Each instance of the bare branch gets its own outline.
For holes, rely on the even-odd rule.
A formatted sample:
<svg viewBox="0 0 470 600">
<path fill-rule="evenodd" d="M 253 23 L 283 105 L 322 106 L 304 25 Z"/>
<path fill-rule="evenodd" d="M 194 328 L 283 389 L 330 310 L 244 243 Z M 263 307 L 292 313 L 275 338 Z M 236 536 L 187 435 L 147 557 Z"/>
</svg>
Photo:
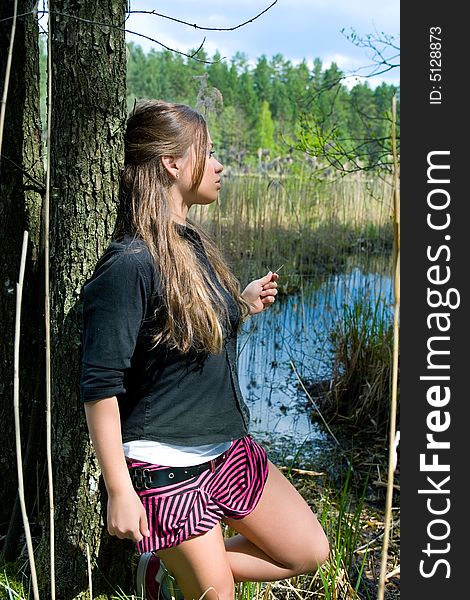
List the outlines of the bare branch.
<svg viewBox="0 0 470 600">
<path fill-rule="evenodd" d="M 197 57 L 198 52 L 201 50 L 206 40 L 205 36 L 199 47 L 194 53 L 189 54 L 170 47 L 156 39 L 135 31 L 110 23 L 105 23 L 83 18 L 73 15 L 51 11 L 42 10 L 42 11 L 34 10 L 18 15 L 19 18 L 33 13 L 42 15 L 51 14 L 67 17 L 94 25 L 100 25 L 114 28 L 136 36 L 141 37 L 157 44 L 167 50 L 187 57 L 201 63 L 210 64 L 216 63 L 221 61 L 214 61 L 204 60 Z M 256 20 L 272 8 L 279 0 L 274 0 L 268 7 L 253 17 L 235 26 L 228 28 L 206 27 L 191 23 L 166 15 L 152 11 L 127 11 L 126 22 L 131 14 L 150 14 L 186 25 L 190 26 L 196 29 L 212 31 L 233 31 L 246 25 Z M 12 19 L 8 17 L 0 21 Z"/>
<path fill-rule="evenodd" d="M 4 154 L 1 154 L 1 159 L 6 161 L 12 165 L 16 169 L 22 173 L 25 177 L 31 181 L 34 185 L 30 186 L 27 188 L 35 191 L 44 196 L 45 190 L 45 184 L 35 178 L 29 173 Z"/>
<path fill-rule="evenodd" d="M 216 61 L 204 60 L 197 57 L 196 54 L 200 51 L 204 44 L 206 39 L 205 37 L 197 50 L 193 53 L 189 54 L 167 46 L 158 40 L 154 38 L 145 35 L 111 23 L 99 22 L 94 20 L 82 18 L 77 16 L 55 11 L 50 11 L 42 10 L 37 13 L 43 15 L 47 14 L 67 17 L 74 20 L 100 26 L 109 27 L 146 39 L 159 45 L 163 48 L 171 52 L 182 55 L 201 63 L 210 64 L 216 63 L 221 61 Z M 26 16 L 31 14 L 36 11 L 30 11 L 17 16 Z M 1 21 L 8 20 L 12 18 L 10 17 L 0 20 Z"/>
<path fill-rule="evenodd" d="M 212 61 L 200 59 L 196 55 L 200 50 L 205 42 L 205 37 L 200 46 L 193 54 L 189 54 L 170 47 L 155 39 L 145 35 L 111 23 L 99 22 L 91 19 L 87 19 L 73 15 L 54 11 L 50 11 L 49 14 L 67 17 L 79 21 L 95 25 L 108 27 L 119 30 L 144 38 L 157 44 L 167 50 L 187 57 L 201 63 L 212 64 L 219 61 Z"/>
<path fill-rule="evenodd" d="M 395 42 L 395 36 L 376 31 L 375 34 L 369 34 L 364 37 L 359 36 L 354 29 L 350 28 L 350 33 L 346 34 L 344 28 L 340 31 L 349 41 L 359 48 L 364 48 L 372 51 L 372 60 L 375 66 L 367 75 L 361 75 L 367 78 L 380 75 L 400 66 L 399 60 L 400 54 L 400 48 Z M 362 67 L 357 71 L 371 69 L 373 65 Z"/>
<path fill-rule="evenodd" d="M 233 31 L 255 21 L 257 19 L 272 8 L 277 2 L 279 0 L 274 0 L 269 6 L 252 18 L 242 23 L 232 27 L 226 28 L 212 27 L 208 27 L 200 26 L 194 23 L 190 23 L 164 14 L 158 13 L 154 10 L 150 11 L 146 11 L 132 10 L 128 11 L 129 14 L 148 14 L 153 15 L 173 21 L 182 24 L 187 25 L 196 29 L 211 31 Z"/>
</svg>

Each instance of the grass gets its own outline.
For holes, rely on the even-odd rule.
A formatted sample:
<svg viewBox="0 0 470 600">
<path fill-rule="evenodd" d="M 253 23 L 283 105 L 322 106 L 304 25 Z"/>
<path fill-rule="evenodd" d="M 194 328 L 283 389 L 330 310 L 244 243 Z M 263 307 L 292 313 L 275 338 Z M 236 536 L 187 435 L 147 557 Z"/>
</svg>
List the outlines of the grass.
<svg viewBox="0 0 470 600">
<path fill-rule="evenodd" d="M 8 563 L 10 564 L 3 565 L 0 574 L 0 599 L 17 600 L 22 600 L 25 598 L 29 598 L 28 583 L 27 577 L 24 573 L 19 565 L 15 563 Z"/>
<path fill-rule="evenodd" d="M 351 462 L 346 470 L 344 479 L 338 487 L 326 476 L 320 479 L 287 471 L 286 475 L 312 507 L 322 524 L 330 541 L 330 559 L 314 574 L 308 574 L 277 582 L 264 583 L 248 582 L 237 584 L 235 600 L 319 599 L 324 600 L 354 600 L 374 598 L 373 591 L 375 580 L 371 583 L 369 559 L 370 531 L 370 523 L 374 521 L 379 528 L 381 521 L 367 504 L 368 476 L 363 479 L 362 486 L 358 490 L 354 468 Z M 17 564 L 5 565 L 0 574 L 0 599 L 31 600 L 33 595 L 28 593 L 28 583 L 24 576 L 18 573 Z M 94 596 L 94 600 L 139 600 L 138 596 L 129 591 L 116 590 L 114 594 Z M 84 600 L 90 598 L 86 590 L 75 600 Z M 226 528 L 226 535 L 235 533 Z M 396 557 L 391 561 L 392 567 L 396 562 Z M 293 467 L 293 462 L 286 467 Z M 368 571 L 369 579 L 365 578 Z"/>
<path fill-rule="evenodd" d="M 383 300 L 379 298 L 374 304 L 365 298 L 356 300 L 352 305 L 345 305 L 330 334 L 334 355 L 331 380 L 321 396 L 322 415 L 330 420 L 341 420 L 342 425 L 363 431 L 368 428 L 379 434 L 385 432 L 388 425 L 391 388 L 391 373 L 393 342 L 393 324 L 389 309 Z"/>
<path fill-rule="evenodd" d="M 284 263 L 283 280 L 296 276 L 330 271 L 343 265 L 346 257 L 352 254 L 370 255 L 390 253 L 392 247 L 391 208 L 391 189 L 389 183 L 381 179 L 366 179 L 365 175 L 359 173 L 339 180 L 323 180 L 294 178 L 242 177 L 226 178 L 217 204 L 197 207 L 189 215 L 215 237 L 237 276 L 244 282 L 267 269 L 275 269 Z"/>
</svg>

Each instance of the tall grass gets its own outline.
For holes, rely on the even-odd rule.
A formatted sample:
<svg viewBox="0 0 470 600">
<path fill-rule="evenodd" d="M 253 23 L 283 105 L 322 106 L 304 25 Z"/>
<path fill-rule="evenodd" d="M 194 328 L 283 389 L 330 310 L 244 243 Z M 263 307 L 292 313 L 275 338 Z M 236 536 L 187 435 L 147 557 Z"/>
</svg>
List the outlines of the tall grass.
<svg viewBox="0 0 470 600">
<path fill-rule="evenodd" d="M 331 559 L 319 569 L 319 573 L 325 592 L 325 599 L 342 598 L 346 600 L 359 598 L 358 591 L 361 587 L 363 572 L 367 557 L 367 552 L 363 554 L 362 560 L 358 561 L 355 552 L 360 544 L 361 526 L 361 518 L 367 484 L 367 479 L 364 483 L 363 491 L 360 497 L 356 498 L 350 487 L 351 477 L 351 467 L 349 467 L 346 474 L 346 479 L 338 495 L 336 502 L 327 498 L 324 502 L 321 520 L 323 527 L 333 541 L 331 549 Z M 337 510 L 337 518 L 332 523 L 331 516 Z"/>
<path fill-rule="evenodd" d="M 242 280 L 266 268 L 274 270 L 284 263 L 283 278 L 301 274 L 314 275 L 342 264 L 350 253 L 371 254 L 390 253 L 392 246 L 392 233 L 390 225 L 391 203 L 391 188 L 388 181 L 357 173 L 338 180 L 323 180 L 294 177 L 282 178 L 245 176 L 225 178 L 218 204 L 196 207 L 190 216 L 208 230 L 218 241 L 234 270 Z"/>
<path fill-rule="evenodd" d="M 357 300 L 351 305 L 345 305 L 333 327 L 330 336 L 334 354 L 331 383 L 323 398 L 323 415 L 338 418 L 355 428 L 365 430 L 369 427 L 376 431 L 384 432 L 388 424 L 391 387 L 391 372 L 393 344 L 393 329 L 389 307 L 380 299 L 371 304 L 366 298 Z"/>
</svg>

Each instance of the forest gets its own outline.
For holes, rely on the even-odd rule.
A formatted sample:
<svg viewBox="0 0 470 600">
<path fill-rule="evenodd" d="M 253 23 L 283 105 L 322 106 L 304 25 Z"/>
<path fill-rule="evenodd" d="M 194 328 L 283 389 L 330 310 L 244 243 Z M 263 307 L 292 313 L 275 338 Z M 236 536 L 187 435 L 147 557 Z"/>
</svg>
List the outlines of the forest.
<svg viewBox="0 0 470 600">
<path fill-rule="evenodd" d="M 201 110 L 209 121 L 211 134 L 218 157 L 227 167 L 243 172 L 262 166 L 263 170 L 292 173 L 299 169 L 299 160 L 308 156 L 320 158 L 323 165 L 330 165 L 345 171 L 353 164 L 356 169 L 371 169 L 386 164 L 391 151 L 391 105 L 393 95 L 399 96 L 399 88 L 384 82 L 373 89 L 365 78 L 349 89 L 344 83 L 345 75 L 334 62 L 326 68 L 317 57 L 311 69 L 305 59 L 296 64 L 279 54 L 269 57 L 262 55 L 253 63 L 244 52 L 238 51 L 229 59 L 217 52 L 210 58 L 203 49 L 189 51 L 187 56 L 174 52 L 152 49 L 146 53 L 140 45 L 130 42 L 127 46 L 127 109 L 131 112 L 135 99 L 156 98 L 188 104 Z M 41 62 L 44 75 L 46 66 L 45 44 L 41 44 Z M 41 80 L 45 88 L 45 76 Z"/>
<path fill-rule="evenodd" d="M 277 159 L 292 155 L 294 151 L 308 149 L 310 154 L 333 156 L 334 147 L 352 158 L 360 157 L 365 166 L 373 166 L 383 154 L 385 139 L 390 137 L 390 116 L 392 96 L 398 92 L 395 86 L 384 83 L 372 90 L 367 80 L 357 83 L 349 90 L 343 82 L 345 75 L 334 62 L 326 69 L 319 58 L 315 59 L 311 69 L 305 59 L 296 65 L 278 53 L 270 58 L 262 54 L 253 65 L 242 51 L 227 60 L 218 53 L 209 58 L 202 49 L 195 55 L 200 62 L 172 52 L 151 50 L 146 54 L 140 46 L 130 43 L 128 47 L 128 78 L 127 97 L 129 111 L 135 98 L 161 98 L 204 108 L 210 114 L 211 133 L 221 161 L 251 164 L 259 159 L 258 152 L 263 152 L 263 158 Z"/>
</svg>

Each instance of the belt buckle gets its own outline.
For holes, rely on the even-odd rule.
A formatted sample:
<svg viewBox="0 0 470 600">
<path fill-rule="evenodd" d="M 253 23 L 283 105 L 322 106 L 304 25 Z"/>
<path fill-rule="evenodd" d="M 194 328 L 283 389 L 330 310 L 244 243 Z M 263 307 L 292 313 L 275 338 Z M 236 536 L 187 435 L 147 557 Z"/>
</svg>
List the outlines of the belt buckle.
<svg viewBox="0 0 470 600">
<path fill-rule="evenodd" d="M 146 489 L 151 489 L 151 479 L 149 473 L 149 469 L 143 469 L 135 468 L 133 475 L 133 481 L 135 486 L 137 490 Z"/>
</svg>

